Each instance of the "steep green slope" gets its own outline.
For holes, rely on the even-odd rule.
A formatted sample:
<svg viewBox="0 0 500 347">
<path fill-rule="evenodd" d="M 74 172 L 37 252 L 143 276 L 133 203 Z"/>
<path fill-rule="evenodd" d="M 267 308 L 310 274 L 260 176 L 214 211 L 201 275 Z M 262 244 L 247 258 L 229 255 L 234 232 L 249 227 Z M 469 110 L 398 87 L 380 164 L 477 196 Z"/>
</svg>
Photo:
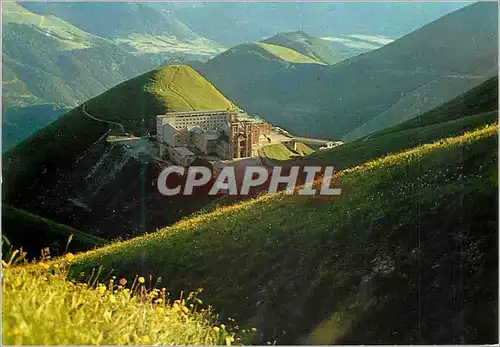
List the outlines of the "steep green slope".
<svg viewBox="0 0 500 347">
<path fill-rule="evenodd" d="M 143 61 L 120 49 L 111 41 L 89 34 L 54 16 L 46 16 L 34 14 L 16 3 L 7 3 L 4 9 L 3 46 L 3 65 L 26 85 L 28 93 L 43 101 L 38 103 L 62 103 L 66 105 L 75 105 L 108 89 L 120 82 L 146 71 L 150 67 L 149 63 Z M 13 98 L 9 94 L 11 85 L 3 84 L 7 92 L 4 96 L 4 104 L 8 106 L 15 104 L 25 105 L 23 99 Z"/>
<path fill-rule="evenodd" d="M 480 114 L 493 111 L 498 109 L 498 75 L 485 82 L 437 108 L 420 116 L 401 124 L 373 134 L 370 138 L 378 137 L 390 133 L 406 130 L 413 128 L 422 127 L 452 120 L 476 114 Z"/>
<path fill-rule="evenodd" d="M 167 34 L 178 37 L 180 39 L 191 39 L 197 37 L 191 30 L 164 11 L 159 11 L 149 6 L 139 3 L 96 3 L 89 2 L 85 3 L 22 3 L 21 5 L 26 8 L 35 13 L 45 15 L 50 14 L 58 17 L 87 32 L 92 34 L 109 38 L 113 38 L 119 36 L 127 36 L 133 34 L 152 34 L 156 35 Z"/>
<path fill-rule="evenodd" d="M 68 251 L 81 251 L 104 245 L 107 240 L 87 234 L 83 232 L 22 210 L 3 204 L 2 209 L 2 233 L 7 236 L 14 249 L 18 249 L 21 245 L 24 252 L 28 252 L 28 258 L 38 257 L 41 249 L 47 247 L 51 248 L 51 254 L 61 254 L 65 252 L 70 235 L 72 235 L 71 241 L 68 247 Z"/>
<path fill-rule="evenodd" d="M 307 160 L 332 163 L 339 169 L 361 164 L 366 161 L 395 152 L 407 149 L 430 141 L 434 141 L 447 136 L 457 135 L 483 125 L 491 123 L 498 119 L 498 78 L 494 77 L 445 104 L 425 114 L 399 125 L 391 127 L 358 140 L 347 143 L 334 149 L 317 152 L 306 158 Z"/>
<path fill-rule="evenodd" d="M 498 48 L 498 34 L 497 3 L 478 3 L 463 8 L 431 23 L 377 50 L 345 60 L 331 66 L 323 66 L 311 64 L 274 63 L 244 46 L 239 46 L 220 55 L 199 68 L 200 72 L 227 96 L 249 112 L 258 114 L 273 123 L 285 128 L 293 133 L 332 138 L 340 138 L 385 112 L 393 106 L 416 92 L 424 86 L 429 86 L 421 90 L 419 105 L 421 110 L 443 103 L 497 74 Z M 396 125 L 393 112 L 388 120 L 380 123 L 386 126 Z M 409 116 L 418 116 L 412 109 Z M 457 79 L 468 82 L 456 84 Z M 382 130 L 378 128 L 369 131 Z"/>
<path fill-rule="evenodd" d="M 224 109 L 236 107 L 194 70 L 187 66 L 167 66 L 144 74 L 123 83 L 86 102 L 86 111 L 94 117 L 123 124 L 126 131 L 140 133 L 156 130 L 156 115 L 169 111 L 177 111 L 213 109 Z M 108 124 L 91 119 L 83 114 L 80 106 L 76 108 L 22 142 L 3 155 L 4 197 L 20 194 L 26 186 L 32 186 L 45 169 L 49 170 L 47 175 L 67 161 L 72 161 L 105 133 L 109 128 Z"/>
<path fill-rule="evenodd" d="M 299 52 L 315 60 L 328 64 L 333 64 L 341 59 L 335 53 L 330 43 L 317 37 L 312 36 L 302 31 L 279 33 L 263 41 L 264 42 L 289 48 Z"/>
<path fill-rule="evenodd" d="M 274 55 L 278 58 L 288 62 L 295 63 L 300 63 L 321 64 L 322 62 L 301 53 L 293 49 L 283 46 L 262 42 L 255 42 L 255 44 L 263 48 L 270 53 Z"/>
<path fill-rule="evenodd" d="M 51 122 L 56 120 L 63 114 L 69 111 L 70 109 L 66 107 L 58 107 L 52 104 L 47 105 L 37 105 L 22 107 L 13 107 L 6 110 L 5 109 L 2 124 L 2 153 L 10 149 L 20 142 Z"/>
<path fill-rule="evenodd" d="M 260 198 L 187 219 L 159 232 L 121 243 L 117 243 L 77 256 L 74 272 L 90 272 L 93 267 L 102 266 L 130 279 L 137 274 L 166 277 L 169 291 L 187 290 L 203 285 L 207 299 L 227 315 L 257 327 L 261 333 L 257 342 L 341 344 L 394 343 L 414 344 L 465 343 L 491 343 L 496 341 L 497 273 L 497 126 L 493 125 L 480 130 L 419 147 L 344 171 L 338 175 L 344 192 L 340 199 L 293 197 L 277 194 Z"/>
<path fill-rule="evenodd" d="M 112 41 L 87 33 L 52 15 L 40 15 L 33 13 L 16 3 L 5 3 L 3 15 L 3 49 L 2 53 L 3 63 L 3 94 L 2 99 L 4 120 L 9 118 L 9 124 L 3 123 L 4 128 L 10 127 L 11 135 L 8 144 L 14 144 L 52 121 L 59 116 L 60 112 L 42 112 L 25 128 L 25 117 L 33 109 L 53 104 L 55 108 L 74 106 L 83 101 L 93 97 L 127 79 L 148 71 L 152 66 L 150 62 L 138 58 L 120 48 Z M 14 115 L 21 115 L 19 120 L 14 119 Z"/>
<path fill-rule="evenodd" d="M 392 126 L 403 123 L 440 105 L 445 101 L 452 99 L 458 94 L 473 87 L 477 86 L 478 82 L 484 81 L 484 77 L 471 78 L 465 78 L 454 76 L 446 76 L 444 77 L 439 77 L 429 83 L 410 92 L 405 95 L 390 107 L 381 113 L 345 135 L 341 139 L 345 142 L 353 140 Z M 440 93 L 434 93 L 437 89 Z"/>
<path fill-rule="evenodd" d="M 159 66 L 166 58 L 187 56 L 205 61 L 216 54 L 223 51 L 224 47 L 195 33 L 168 12 L 146 4 L 126 2 L 107 3 L 91 2 L 84 3 L 22 3 L 23 6 L 36 13 L 54 15 L 89 33 L 107 38 L 112 40 L 125 50 L 140 56 L 156 64 L 151 66 Z"/>
</svg>

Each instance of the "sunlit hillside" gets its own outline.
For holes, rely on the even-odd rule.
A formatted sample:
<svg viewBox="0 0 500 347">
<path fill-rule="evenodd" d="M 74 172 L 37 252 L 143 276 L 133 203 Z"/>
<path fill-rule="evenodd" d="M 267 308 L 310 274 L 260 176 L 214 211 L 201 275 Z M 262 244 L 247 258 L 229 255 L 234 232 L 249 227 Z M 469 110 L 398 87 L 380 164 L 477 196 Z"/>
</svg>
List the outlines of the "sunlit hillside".
<svg viewBox="0 0 500 347">
<path fill-rule="evenodd" d="M 496 264 L 495 234 L 491 232 L 496 219 L 497 125 L 493 124 L 483 128 L 395 154 L 340 172 L 343 194 L 341 199 L 287 197 L 282 194 L 266 196 L 187 219 L 161 231 L 123 243 L 117 243 L 77 256 L 74 273 L 87 272 L 97 266 L 113 269 L 118 276 L 153 275 L 168 279 L 174 290 L 189 290 L 200 285 L 206 288 L 206 298 L 226 314 L 257 327 L 261 333 L 258 341 L 276 340 L 280 343 L 435 343 L 454 341 L 483 342 L 494 340 L 495 278 L 488 269 Z M 461 302 L 462 322 L 457 327 L 455 302 Z M 458 260 L 464 270 L 451 277 Z M 458 292 L 452 291 L 460 282 L 465 286 Z M 436 332 L 432 322 L 438 322 L 441 328 Z M 426 288 L 425 296 L 417 289 Z"/>
</svg>

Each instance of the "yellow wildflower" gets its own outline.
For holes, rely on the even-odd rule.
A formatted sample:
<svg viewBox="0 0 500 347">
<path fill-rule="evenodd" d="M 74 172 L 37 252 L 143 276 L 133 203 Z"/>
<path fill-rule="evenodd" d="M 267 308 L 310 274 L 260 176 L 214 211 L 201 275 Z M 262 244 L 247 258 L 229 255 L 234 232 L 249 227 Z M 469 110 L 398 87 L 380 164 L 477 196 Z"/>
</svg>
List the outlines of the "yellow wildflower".
<svg viewBox="0 0 500 347">
<path fill-rule="evenodd" d="M 145 283 L 145 281 L 144 277 L 139 277 L 138 280 L 138 282 L 142 284 L 143 283 Z"/>
<path fill-rule="evenodd" d="M 124 278 L 122 278 L 119 280 L 119 284 L 123 286 L 125 286 L 127 282 L 128 281 Z"/>
<path fill-rule="evenodd" d="M 18 278 L 15 278 L 14 281 L 14 286 L 16 287 L 20 287 L 22 284 L 22 280 Z"/>
<path fill-rule="evenodd" d="M 226 326 L 223 324 L 221 324 L 220 327 L 222 330 L 225 330 Z"/>
<path fill-rule="evenodd" d="M 49 264 L 44 262 L 40 262 L 39 265 L 41 267 L 44 269 L 49 269 L 50 265 Z"/>
<path fill-rule="evenodd" d="M 164 313 L 165 311 L 163 307 L 159 307 L 159 306 L 155 308 L 155 312 L 158 313 Z"/>
<path fill-rule="evenodd" d="M 99 293 L 103 294 L 106 290 L 106 287 L 104 285 L 100 284 L 98 287 L 98 289 Z"/>
<path fill-rule="evenodd" d="M 65 260 L 69 261 L 70 262 L 74 260 L 75 256 L 71 253 L 66 253 L 64 256 Z"/>
<path fill-rule="evenodd" d="M 216 326 L 211 329 L 216 333 L 219 333 L 220 330 L 219 327 Z"/>
<path fill-rule="evenodd" d="M 254 327 L 252 327 L 251 330 L 252 332 L 256 332 L 258 330 Z"/>
<path fill-rule="evenodd" d="M 145 343 L 150 343 L 150 339 L 149 336 L 146 335 L 142 337 L 142 342 Z"/>
</svg>

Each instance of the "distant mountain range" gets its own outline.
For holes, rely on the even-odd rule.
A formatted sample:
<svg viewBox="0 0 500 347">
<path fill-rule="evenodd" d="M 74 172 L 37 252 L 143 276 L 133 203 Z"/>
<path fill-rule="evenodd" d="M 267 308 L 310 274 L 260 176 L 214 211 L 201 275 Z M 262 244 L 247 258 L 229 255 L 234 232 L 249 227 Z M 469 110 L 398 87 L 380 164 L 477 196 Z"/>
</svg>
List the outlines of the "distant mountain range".
<svg viewBox="0 0 500 347">
<path fill-rule="evenodd" d="M 205 60 L 222 50 L 222 46 L 198 36 L 179 22 L 148 6 L 131 3 L 28 3 L 3 3 L 3 132 L 2 143 L 4 151 L 55 119 L 61 114 L 59 110 L 75 106 L 124 81 L 161 65 L 165 59 L 179 56 Z"/>
<path fill-rule="evenodd" d="M 450 2 L 432 3 L 416 2 L 356 3 L 318 2 L 313 3 L 301 2 L 237 2 L 233 3 L 201 2 L 176 2 L 164 3 L 152 2 L 148 5 L 167 11 L 194 31 L 208 38 L 227 46 L 233 46 L 243 42 L 258 41 L 282 32 L 301 30 L 319 37 L 350 35 L 385 36 L 392 38 L 398 38 L 424 25 L 464 6 L 469 3 Z"/>
<path fill-rule="evenodd" d="M 66 110 L 128 79 L 164 64 L 187 62 L 205 72 L 209 78 L 220 79 L 217 75 L 232 73 L 232 65 L 240 63 L 229 60 L 227 70 L 210 72 L 210 68 L 200 68 L 200 63 L 225 51 L 224 45 L 234 45 L 225 39 L 228 34 L 239 44 L 251 36 L 253 54 L 278 57 L 287 64 L 306 63 L 328 65 L 379 48 L 403 34 L 464 4 L 444 4 L 429 6 L 422 4 L 376 4 L 401 16 L 397 20 L 381 19 L 360 20 L 373 11 L 373 4 L 254 4 L 250 7 L 246 4 L 189 3 L 53 3 L 23 2 L 3 4 L 3 125 L 4 135 L 2 141 L 4 151 L 60 116 Z M 242 97 L 243 104 L 250 106 L 257 96 L 250 93 Z M 308 85 L 307 78 L 294 73 L 299 79 L 294 84 Z M 268 74 L 272 81 L 275 76 L 275 68 L 282 69 L 282 65 L 269 69 Z M 235 89 L 231 95 L 240 100 L 239 94 L 245 89 Z M 267 109 L 275 100 L 267 101 L 264 97 L 262 106 Z M 280 118 L 274 110 L 268 116 L 279 122 Z M 234 53 L 250 46 L 240 46 L 228 51 Z M 278 11 L 283 14 L 271 20 L 267 17 Z M 290 106 L 296 110 L 288 113 L 293 118 L 300 107 Z M 227 56 L 223 54 L 216 59 L 224 62 Z M 251 111 L 262 112 L 261 108 L 249 107 Z M 238 83 L 238 73 L 234 73 L 234 83 Z M 425 109 L 414 108 L 415 114 Z M 349 12 L 353 23 L 345 17 Z M 464 88 L 472 84 L 463 81 Z M 265 90 L 275 87 L 258 87 Z M 307 31 L 295 31 L 299 27 Z"/>
<path fill-rule="evenodd" d="M 351 140 L 399 123 L 423 113 L 447 101 L 498 73 L 498 22 L 495 3 L 478 3 L 460 9 L 420 28 L 376 50 L 343 60 L 333 65 L 320 64 L 316 62 L 295 62 L 277 54 L 265 52 L 255 44 L 238 45 L 203 64 L 193 65 L 224 94 L 243 108 L 287 129 L 293 133 L 317 136 L 333 139 Z M 304 49 L 296 32 L 278 41 L 292 49 Z"/>
</svg>

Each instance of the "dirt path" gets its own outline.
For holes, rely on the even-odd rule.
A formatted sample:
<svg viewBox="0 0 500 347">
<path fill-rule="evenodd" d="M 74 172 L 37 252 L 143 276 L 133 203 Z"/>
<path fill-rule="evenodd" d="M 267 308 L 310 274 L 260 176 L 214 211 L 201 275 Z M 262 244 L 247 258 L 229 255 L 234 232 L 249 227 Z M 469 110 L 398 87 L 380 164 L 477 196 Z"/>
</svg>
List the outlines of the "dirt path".
<svg viewBox="0 0 500 347">
<path fill-rule="evenodd" d="M 120 127 L 121 131 L 125 134 L 125 130 L 122 124 L 120 123 L 104 120 L 100 119 L 90 115 L 86 110 L 86 104 L 83 104 L 82 109 L 83 114 L 92 119 L 97 121 L 102 122 Z"/>
</svg>

